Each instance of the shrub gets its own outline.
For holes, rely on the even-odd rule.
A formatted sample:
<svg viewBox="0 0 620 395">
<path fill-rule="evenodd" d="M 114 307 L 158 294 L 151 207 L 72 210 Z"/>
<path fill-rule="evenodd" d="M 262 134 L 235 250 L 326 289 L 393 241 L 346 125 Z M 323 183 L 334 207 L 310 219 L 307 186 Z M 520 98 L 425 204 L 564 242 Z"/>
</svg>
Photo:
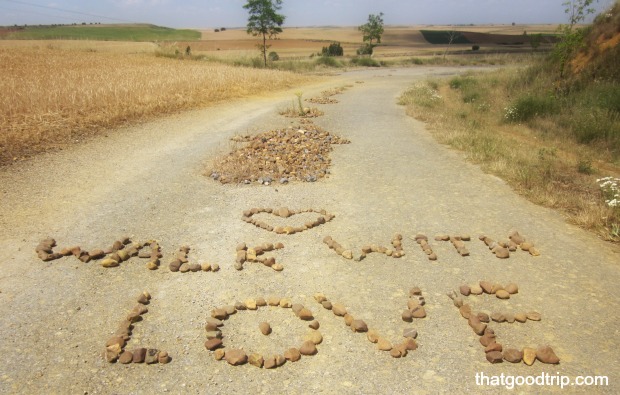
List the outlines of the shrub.
<svg viewBox="0 0 620 395">
<path fill-rule="evenodd" d="M 473 45 L 472 47 L 472 51 L 478 51 L 480 48 L 480 46 L 478 45 Z"/>
<path fill-rule="evenodd" d="M 535 117 L 555 113 L 558 109 L 555 99 L 553 97 L 545 96 L 526 95 L 516 100 L 513 105 L 505 109 L 505 119 L 510 122 L 518 122 L 527 121 Z"/>
<path fill-rule="evenodd" d="M 381 67 L 380 63 L 375 60 L 371 58 L 363 57 L 357 57 L 359 58 L 355 58 L 351 59 L 351 64 L 367 67 Z"/>
<path fill-rule="evenodd" d="M 280 59 L 278 53 L 274 51 L 273 51 L 268 54 L 268 59 L 271 61 L 278 61 Z"/>
<path fill-rule="evenodd" d="M 320 56 L 315 61 L 316 65 L 323 65 L 329 67 L 335 67 L 337 68 L 342 67 L 342 63 L 330 56 Z"/>
<path fill-rule="evenodd" d="M 214 32 L 216 32 L 216 33 L 221 31 L 219 30 L 221 29 L 215 29 Z"/>
<path fill-rule="evenodd" d="M 372 55 L 374 46 L 369 44 L 366 44 L 362 46 L 357 50 L 357 55 Z"/>
<path fill-rule="evenodd" d="M 322 50 L 322 56 L 343 56 L 344 52 L 339 42 L 333 42 L 335 43 L 331 43 L 328 47 L 323 47 Z"/>
</svg>

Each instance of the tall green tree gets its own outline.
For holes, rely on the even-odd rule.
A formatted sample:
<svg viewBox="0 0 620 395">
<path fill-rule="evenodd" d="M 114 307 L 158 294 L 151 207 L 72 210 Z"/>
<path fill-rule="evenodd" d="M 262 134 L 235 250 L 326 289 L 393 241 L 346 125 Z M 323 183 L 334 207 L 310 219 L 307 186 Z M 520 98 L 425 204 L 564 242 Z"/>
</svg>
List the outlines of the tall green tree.
<svg viewBox="0 0 620 395">
<path fill-rule="evenodd" d="M 248 10 L 249 15 L 247 27 L 247 33 L 256 36 L 262 37 L 262 44 L 257 44 L 263 55 L 265 67 L 267 65 L 267 49 L 271 46 L 267 44 L 267 39 L 272 39 L 283 31 L 281 27 L 285 21 L 285 16 L 277 13 L 281 8 L 282 0 L 248 0 L 243 8 Z"/>
<path fill-rule="evenodd" d="M 381 43 L 381 38 L 384 31 L 384 26 L 383 15 L 384 15 L 381 11 L 378 15 L 370 14 L 366 23 L 358 27 L 358 30 L 363 33 L 363 40 L 366 44 L 367 52 L 368 53 L 372 54 L 372 49 L 377 44 L 373 44 L 373 40 L 378 44 Z"/>
</svg>

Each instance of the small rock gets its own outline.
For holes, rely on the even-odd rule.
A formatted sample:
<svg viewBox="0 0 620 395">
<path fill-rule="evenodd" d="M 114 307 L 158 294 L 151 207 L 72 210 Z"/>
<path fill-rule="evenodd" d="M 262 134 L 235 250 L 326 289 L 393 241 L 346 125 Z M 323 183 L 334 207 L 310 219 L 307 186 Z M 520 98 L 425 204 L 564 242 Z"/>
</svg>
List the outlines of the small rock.
<svg viewBox="0 0 620 395">
<path fill-rule="evenodd" d="M 223 343 L 221 339 L 217 338 L 211 338 L 205 342 L 205 348 L 210 351 L 213 351 L 221 347 Z"/>
<path fill-rule="evenodd" d="M 486 346 L 484 352 L 486 353 L 496 351 L 502 352 L 502 345 L 498 343 L 494 342 L 493 342 Z"/>
<path fill-rule="evenodd" d="M 221 348 L 215 350 L 214 355 L 215 360 L 219 361 L 223 359 L 225 355 L 225 349 Z"/>
<path fill-rule="evenodd" d="M 202 268 L 200 264 L 195 263 L 193 264 L 189 264 L 189 270 L 192 272 L 196 272 L 201 271 Z"/>
<path fill-rule="evenodd" d="M 322 334 L 318 331 L 312 331 L 304 337 L 305 342 L 306 341 L 310 341 L 316 345 L 320 344 L 323 340 Z"/>
<path fill-rule="evenodd" d="M 345 324 L 348 326 L 352 326 L 351 325 L 354 320 L 354 317 L 348 313 L 343 316 Z"/>
<path fill-rule="evenodd" d="M 491 314 L 490 318 L 495 322 L 496 322 L 500 323 L 505 322 L 505 317 L 502 313 L 496 312 L 495 312 Z"/>
<path fill-rule="evenodd" d="M 403 343 L 402 343 L 406 349 L 406 350 L 411 351 L 413 351 L 417 349 L 418 347 L 417 343 L 413 338 L 407 337 Z"/>
<path fill-rule="evenodd" d="M 318 321 L 316 320 L 312 321 L 309 325 L 309 327 L 316 330 L 319 329 L 320 325 Z"/>
<path fill-rule="evenodd" d="M 536 350 L 532 348 L 524 348 L 522 352 L 523 354 L 523 361 L 526 365 L 531 366 L 535 362 L 536 358 Z"/>
<path fill-rule="evenodd" d="M 261 322 L 259 325 L 259 328 L 262 334 L 265 335 L 269 335 L 272 331 L 272 330 L 269 323 L 265 322 Z"/>
<path fill-rule="evenodd" d="M 470 319 L 469 318 L 471 314 L 471 306 L 467 304 L 463 304 L 459 309 L 459 311 L 463 318 L 468 319 Z"/>
<path fill-rule="evenodd" d="M 118 359 L 118 361 L 122 364 L 128 364 L 132 362 L 133 360 L 133 355 L 132 353 L 128 351 L 125 351 L 121 353 Z"/>
<path fill-rule="evenodd" d="M 206 321 L 207 325 L 211 325 L 215 327 L 219 327 L 223 326 L 223 322 L 216 318 L 210 317 L 206 319 Z"/>
<path fill-rule="evenodd" d="M 190 269 L 190 265 L 187 263 L 182 263 L 180 267 L 179 268 L 179 272 L 183 273 L 187 273 Z"/>
<path fill-rule="evenodd" d="M 477 315 L 477 317 L 481 322 L 488 323 L 490 322 L 490 318 L 489 315 L 483 312 L 479 312 Z"/>
<path fill-rule="evenodd" d="M 492 351 L 487 353 L 486 354 L 486 358 L 491 364 L 499 363 L 503 362 L 503 356 L 501 352 L 499 351 Z"/>
<path fill-rule="evenodd" d="M 461 285 L 459 288 L 460 293 L 464 296 L 469 296 L 471 293 L 471 288 L 467 285 Z"/>
<path fill-rule="evenodd" d="M 503 314 L 505 318 L 505 322 L 510 323 L 514 323 L 515 321 L 515 317 L 513 313 L 503 313 Z"/>
<path fill-rule="evenodd" d="M 109 258 L 101 261 L 101 266 L 107 268 L 115 267 L 119 266 L 119 262 Z"/>
<path fill-rule="evenodd" d="M 228 314 L 226 310 L 219 308 L 221 309 L 214 309 L 211 313 L 211 317 L 219 320 L 223 320 L 227 319 L 229 314 Z"/>
<path fill-rule="evenodd" d="M 344 305 L 337 303 L 336 303 L 332 305 L 332 312 L 337 316 L 343 316 L 348 313 Z"/>
<path fill-rule="evenodd" d="M 477 335 L 482 336 L 487 326 L 486 324 L 481 322 L 476 316 L 472 314 L 469 318 L 468 322 L 470 326 L 474 331 Z"/>
<path fill-rule="evenodd" d="M 529 250 L 530 255 L 535 256 L 540 256 L 541 254 L 539 250 L 535 247 L 531 247 Z"/>
<path fill-rule="evenodd" d="M 275 356 L 269 356 L 264 359 L 264 363 L 263 367 L 266 369 L 273 369 L 277 367 L 276 359 Z"/>
<path fill-rule="evenodd" d="M 260 297 L 256 299 L 256 305 L 260 307 L 262 307 L 267 306 L 267 303 L 265 299 L 261 297 Z"/>
<path fill-rule="evenodd" d="M 386 339 L 380 337 L 378 340 L 377 345 L 378 349 L 382 351 L 390 351 L 393 347 L 391 343 L 391 342 Z"/>
<path fill-rule="evenodd" d="M 361 320 L 357 319 L 359 320 L 355 320 L 351 323 L 351 327 L 354 332 L 358 332 L 358 333 L 362 332 L 366 332 L 368 331 L 368 327 L 366 323 L 362 320 Z"/>
<path fill-rule="evenodd" d="M 280 300 L 279 306 L 283 308 L 290 308 L 292 307 L 292 303 L 290 299 L 284 298 Z"/>
<path fill-rule="evenodd" d="M 493 284 L 487 281 L 481 281 L 479 284 L 482 289 L 485 293 L 490 294 L 492 293 L 493 285 Z"/>
<path fill-rule="evenodd" d="M 523 358 L 523 354 L 520 350 L 514 349 L 507 349 L 503 351 L 503 355 L 504 359 L 505 360 L 512 363 L 517 363 L 521 362 Z"/>
<path fill-rule="evenodd" d="M 422 295 L 422 292 L 420 288 L 419 287 L 415 287 L 410 289 L 409 294 L 411 296 L 418 296 Z"/>
<path fill-rule="evenodd" d="M 165 364 L 169 363 L 171 359 L 169 355 L 166 351 L 160 351 L 158 355 L 158 362 L 161 364 Z"/>
<path fill-rule="evenodd" d="M 110 363 L 116 362 L 122 352 L 122 350 L 118 344 L 114 344 L 114 345 L 107 347 L 106 348 L 105 355 L 105 359 Z"/>
<path fill-rule="evenodd" d="M 333 308 L 332 303 L 330 301 L 326 300 L 326 301 L 321 302 L 322 305 L 325 309 L 330 310 Z"/>
<path fill-rule="evenodd" d="M 510 293 L 507 291 L 503 289 L 499 289 L 495 294 L 497 298 L 502 299 L 510 299 Z"/>
<path fill-rule="evenodd" d="M 541 319 L 541 314 L 537 312 L 527 312 L 526 315 L 527 319 L 533 321 L 540 321 Z"/>
<path fill-rule="evenodd" d="M 514 315 L 514 317 L 517 322 L 524 323 L 527 321 L 527 315 L 524 313 L 518 313 Z"/>
<path fill-rule="evenodd" d="M 477 284 L 470 287 L 471 294 L 476 295 L 481 295 L 483 292 L 483 290 L 481 286 Z"/>
<path fill-rule="evenodd" d="M 267 301 L 267 303 L 271 306 L 279 306 L 280 302 L 280 298 L 274 297 L 269 297 Z"/>
<path fill-rule="evenodd" d="M 158 363 L 158 357 L 159 351 L 156 349 L 148 349 L 146 354 L 145 361 L 146 364 L 153 364 Z"/>
<path fill-rule="evenodd" d="M 245 303 L 241 302 L 235 302 L 234 306 L 236 310 L 240 311 L 247 310 Z"/>
<path fill-rule="evenodd" d="M 228 363 L 234 366 L 236 366 L 244 364 L 247 362 L 248 358 L 246 354 L 243 350 L 239 349 L 230 349 L 225 352 L 225 353 L 224 357 Z"/>
<path fill-rule="evenodd" d="M 248 310 L 257 310 L 257 305 L 256 300 L 252 299 L 249 299 L 245 301 L 245 306 L 246 306 Z"/>
<path fill-rule="evenodd" d="M 276 263 L 271 266 L 272 269 L 278 272 L 284 271 L 283 270 L 284 268 L 282 264 Z"/>
<path fill-rule="evenodd" d="M 297 315 L 298 315 L 299 318 L 306 321 L 309 321 L 314 319 L 312 312 L 308 309 L 306 308 L 302 308 Z"/>
<path fill-rule="evenodd" d="M 138 348 L 133 350 L 132 355 L 132 362 L 135 363 L 142 363 L 145 361 L 147 350 L 146 348 Z"/>
<path fill-rule="evenodd" d="M 301 354 L 299 350 L 295 348 L 291 348 L 284 352 L 284 357 L 288 360 L 292 362 L 296 362 L 300 360 L 301 358 Z"/>
<path fill-rule="evenodd" d="M 400 358 L 402 356 L 402 352 L 397 348 L 393 348 L 389 350 L 390 354 L 393 358 Z"/>
<path fill-rule="evenodd" d="M 299 351 L 301 355 L 313 355 L 317 353 L 317 349 L 315 344 L 313 342 L 309 341 L 305 341 L 300 348 Z"/>
<path fill-rule="evenodd" d="M 411 311 L 413 318 L 421 319 L 426 317 L 426 313 L 424 307 L 420 306 L 417 307 Z"/>
<path fill-rule="evenodd" d="M 518 293 L 518 288 L 517 284 L 511 283 L 504 288 L 510 295 Z"/>
<path fill-rule="evenodd" d="M 250 355 L 248 359 L 248 363 L 259 368 L 262 368 L 263 366 L 264 360 L 262 356 L 263 355 L 257 354 L 256 353 L 251 355 Z"/>
<path fill-rule="evenodd" d="M 221 331 L 217 330 L 213 331 L 207 331 L 206 334 L 206 338 L 210 340 L 213 339 L 220 339 L 222 338 L 222 334 Z"/>
<path fill-rule="evenodd" d="M 412 328 L 405 328 L 403 331 L 403 337 L 407 338 L 411 338 L 413 339 L 417 338 L 418 334 L 416 330 Z"/>
<path fill-rule="evenodd" d="M 495 342 L 496 337 L 494 334 L 486 333 L 484 335 L 479 338 L 479 342 L 485 347 L 490 346 L 488 345 L 494 342 Z"/>
<path fill-rule="evenodd" d="M 548 346 L 540 346 L 536 351 L 536 358 L 540 361 L 547 364 L 557 364 L 561 361 L 560 360 L 554 352 L 552 348 Z"/>
<path fill-rule="evenodd" d="M 377 343 L 380 337 L 378 332 L 375 330 L 369 330 L 367 333 L 367 339 L 372 343 Z"/>
<path fill-rule="evenodd" d="M 410 310 L 407 309 L 406 311 L 405 309 L 401 315 L 402 320 L 406 322 L 412 322 L 413 320 L 413 316 Z"/>
<path fill-rule="evenodd" d="M 322 293 L 317 293 L 314 295 L 314 299 L 319 303 L 323 303 L 322 302 L 327 300 L 326 296 Z"/>
</svg>

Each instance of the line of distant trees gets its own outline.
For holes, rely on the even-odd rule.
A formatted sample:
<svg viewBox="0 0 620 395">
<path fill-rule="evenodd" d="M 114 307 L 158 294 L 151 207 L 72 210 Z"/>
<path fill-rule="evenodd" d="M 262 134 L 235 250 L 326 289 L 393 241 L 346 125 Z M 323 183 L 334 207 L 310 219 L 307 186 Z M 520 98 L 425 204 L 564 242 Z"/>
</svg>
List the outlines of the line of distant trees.
<svg viewBox="0 0 620 395">
<path fill-rule="evenodd" d="M 7 26 L 8 28 L 19 29 L 23 29 L 29 27 L 43 27 L 47 28 L 52 27 L 73 26 L 84 25 L 101 25 L 101 22 L 91 22 L 89 23 L 83 22 L 79 23 L 59 24 L 51 24 L 43 25 L 45 24 L 31 25 L 26 24 L 22 25 L 18 25 L 16 24 L 12 26 Z"/>
</svg>

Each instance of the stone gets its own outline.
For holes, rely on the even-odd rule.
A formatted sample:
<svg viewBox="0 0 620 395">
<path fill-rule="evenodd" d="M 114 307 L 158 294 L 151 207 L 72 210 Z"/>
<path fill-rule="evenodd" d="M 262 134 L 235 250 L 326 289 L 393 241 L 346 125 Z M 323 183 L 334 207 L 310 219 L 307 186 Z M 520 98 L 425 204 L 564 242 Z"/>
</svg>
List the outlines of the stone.
<svg viewBox="0 0 620 395">
<path fill-rule="evenodd" d="M 141 304 L 137 304 L 132 310 L 140 315 L 146 314 L 148 312 L 148 308 L 145 306 Z"/>
<path fill-rule="evenodd" d="M 436 261 L 438 258 L 437 254 L 433 252 L 432 252 L 428 255 L 428 259 L 431 261 Z"/>
<path fill-rule="evenodd" d="M 505 322 L 505 318 L 504 314 L 497 312 L 495 312 L 491 314 L 490 318 L 495 322 L 496 322 L 500 323 Z"/>
<path fill-rule="evenodd" d="M 411 311 L 413 318 L 419 319 L 427 317 L 426 316 L 426 312 L 423 306 L 418 306 L 413 310 Z"/>
<path fill-rule="evenodd" d="M 264 360 L 262 356 L 262 355 L 255 353 L 256 354 L 251 354 L 248 358 L 248 363 L 259 368 L 262 368 L 263 366 Z"/>
<path fill-rule="evenodd" d="M 541 319 L 541 314 L 537 312 L 527 312 L 526 315 L 527 319 L 533 321 L 540 321 Z"/>
<path fill-rule="evenodd" d="M 389 351 L 391 356 L 394 358 L 399 358 L 403 355 L 400 349 L 396 347 L 394 347 Z"/>
<path fill-rule="evenodd" d="M 127 364 L 131 363 L 133 359 L 133 355 L 132 353 L 128 351 L 125 351 L 121 353 L 118 359 L 118 363 L 119 362 L 122 364 Z"/>
<path fill-rule="evenodd" d="M 265 299 L 261 297 L 260 297 L 256 299 L 256 304 L 258 307 L 262 307 L 267 306 L 267 303 Z"/>
<path fill-rule="evenodd" d="M 306 308 L 302 308 L 297 315 L 298 315 L 299 318 L 306 321 L 310 321 L 314 319 L 312 312 L 308 309 Z"/>
<path fill-rule="evenodd" d="M 308 355 L 313 355 L 317 353 L 317 349 L 315 344 L 313 342 L 309 341 L 304 341 L 302 345 L 299 350 L 300 354 L 310 356 Z"/>
<path fill-rule="evenodd" d="M 518 293 L 518 288 L 517 284 L 513 283 L 510 283 L 504 288 L 510 295 Z"/>
<path fill-rule="evenodd" d="M 476 295 L 481 295 L 483 292 L 483 290 L 481 286 L 477 284 L 470 287 L 471 294 Z"/>
<path fill-rule="evenodd" d="M 485 353 L 496 351 L 502 352 L 502 348 L 503 349 L 501 344 L 495 342 L 491 342 L 488 346 L 485 347 Z"/>
<path fill-rule="evenodd" d="M 122 352 L 122 350 L 118 344 L 114 344 L 114 345 L 107 347 L 106 346 L 105 354 L 105 358 L 107 362 L 112 363 L 117 361 L 119 357 Z"/>
<path fill-rule="evenodd" d="M 418 296 L 422 295 L 422 292 L 420 288 L 419 287 L 415 287 L 410 289 L 409 294 L 411 296 Z"/>
<path fill-rule="evenodd" d="M 257 305 L 256 300 L 252 299 L 247 299 L 245 302 L 246 308 L 249 310 L 257 310 Z"/>
<path fill-rule="evenodd" d="M 121 349 L 125 347 L 126 343 L 124 339 L 122 337 L 116 336 L 111 338 L 105 343 L 106 347 L 109 347 L 115 345 L 119 345 L 119 346 Z"/>
<path fill-rule="evenodd" d="M 277 368 L 278 367 L 283 366 L 286 362 L 287 361 L 285 357 L 282 355 L 279 354 L 274 356 L 275 358 Z"/>
<path fill-rule="evenodd" d="M 137 301 L 137 302 L 142 304 L 144 305 L 148 304 L 150 299 L 150 295 L 147 294 L 149 293 L 142 293 L 138 296 Z"/>
<path fill-rule="evenodd" d="M 477 316 L 472 314 L 468 319 L 468 323 L 473 330 L 478 336 L 482 336 L 487 326 L 486 324 L 481 322 L 478 318 Z"/>
<path fill-rule="evenodd" d="M 281 217 L 286 218 L 290 216 L 291 214 L 287 207 L 281 207 L 274 213 L 277 215 Z"/>
<path fill-rule="evenodd" d="M 301 358 L 301 354 L 299 350 L 295 348 L 291 348 L 284 352 L 284 357 L 288 360 L 292 362 L 296 362 L 300 360 Z"/>
<path fill-rule="evenodd" d="M 510 233 L 509 238 L 511 240 L 515 243 L 519 245 L 524 243 L 525 242 L 525 238 L 524 237 L 520 235 L 518 231 L 514 231 Z"/>
<path fill-rule="evenodd" d="M 327 300 L 322 302 L 321 301 L 322 306 L 326 309 L 328 310 L 332 310 L 333 306 L 331 302 Z"/>
<path fill-rule="evenodd" d="M 512 349 L 507 349 L 503 351 L 503 355 L 504 359 L 505 360 L 512 363 L 518 363 L 522 361 L 523 357 L 523 352 L 519 350 L 511 348 Z"/>
<path fill-rule="evenodd" d="M 280 298 L 274 297 L 269 297 L 267 301 L 267 303 L 271 306 L 279 306 L 280 302 Z"/>
<path fill-rule="evenodd" d="M 235 302 L 234 306 L 236 310 L 240 311 L 247 310 L 245 303 L 241 302 Z"/>
<path fill-rule="evenodd" d="M 314 299 L 319 303 L 323 303 L 322 302 L 327 300 L 326 296 L 322 293 L 317 293 L 314 295 Z"/>
<path fill-rule="evenodd" d="M 490 294 L 492 293 L 493 285 L 493 284 L 487 281 L 481 281 L 479 284 L 482 289 L 485 293 Z"/>
<path fill-rule="evenodd" d="M 413 351 L 417 349 L 418 347 L 418 345 L 416 341 L 412 338 L 409 337 L 405 339 L 405 340 L 402 344 L 405 348 L 405 349 L 409 351 Z"/>
<path fill-rule="evenodd" d="M 418 335 L 417 330 L 416 330 L 412 328 L 405 328 L 403 331 L 403 337 L 407 338 L 411 338 L 413 339 L 417 338 Z"/>
<path fill-rule="evenodd" d="M 557 364 L 561 361 L 554 352 L 552 348 L 548 346 L 539 346 L 536 351 L 536 358 L 541 362 L 547 364 Z"/>
<path fill-rule="evenodd" d="M 525 242 L 521 244 L 521 249 L 524 251 L 528 251 L 535 246 L 531 243 L 529 242 Z"/>
<path fill-rule="evenodd" d="M 239 271 L 243 270 L 243 264 L 239 262 L 237 262 L 234 264 L 234 268 Z"/>
<path fill-rule="evenodd" d="M 419 301 L 417 299 L 410 298 L 407 302 L 407 307 L 409 310 L 413 310 L 414 309 L 420 305 Z"/>
<path fill-rule="evenodd" d="M 183 273 L 187 273 L 190 269 L 190 267 L 188 263 L 182 263 L 180 267 L 179 268 L 179 272 Z"/>
<path fill-rule="evenodd" d="M 247 362 L 248 358 L 246 354 L 243 350 L 239 349 L 228 349 L 225 353 L 224 357 L 227 362 L 231 365 L 236 366 L 244 364 Z"/>
<path fill-rule="evenodd" d="M 292 303 L 290 299 L 284 298 L 280 300 L 279 306 L 283 308 L 290 308 L 292 307 Z"/>
<path fill-rule="evenodd" d="M 336 303 L 332 305 L 332 312 L 337 316 L 343 316 L 348 313 L 344 305 L 337 303 Z"/>
<path fill-rule="evenodd" d="M 221 339 L 217 338 L 211 338 L 205 342 L 205 348 L 210 351 L 213 351 L 221 347 L 223 343 Z"/>
<path fill-rule="evenodd" d="M 486 358 L 491 364 L 499 363 L 503 362 L 503 356 L 501 352 L 499 351 L 492 351 L 487 353 L 486 354 Z"/>
<path fill-rule="evenodd" d="M 171 262 L 170 261 L 169 267 L 170 271 L 174 272 L 178 272 L 182 264 L 180 260 L 179 261 L 178 259 Z"/>
<path fill-rule="evenodd" d="M 345 324 L 348 326 L 352 326 L 351 325 L 354 320 L 354 317 L 348 313 L 343 316 Z"/>
<path fill-rule="evenodd" d="M 304 341 L 310 341 L 316 345 L 320 344 L 323 340 L 322 334 L 318 331 L 311 331 L 311 332 L 304 336 Z"/>
<path fill-rule="evenodd" d="M 133 350 L 132 355 L 132 362 L 135 363 L 142 363 L 145 361 L 147 350 L 146 348 L 138 348 Z"/>
<path fill-rule="evenodd" d="M 453 300 L 453 303 L 455 307 L 459 308 L 463 306 L 464 304 L 463 298 L 459 297 L 455 297 Z"/>
<path fill-rule="evenodd" d="M 384 351 L 390 351 L 393 347 L 391 343 L 391 342 L 384 338 L 382 338 L 380 337 L 377 342 L 377 346 L 379 350 Z"/>
<path fill-rule="evenodd" d="M 495 342 L 496 337 L 494 334 L 486 333 L 484 335 L 479 338 L 479 342 L 485 347 L 490 346 L 488 345 L 494 342 Z"/>
<path fill-rule="evenodd" d="M 340 255 L 346 259 L 350 260 L 353 259 L 353 254 L 351 250 L 346 250 Z"/>
<path fill-rule="evenodd" d="M 146 264 L 146 268 L 149 270 L 157 270 L 159 268 L 158 261 L 150 261 Z"/>
<path fill-rule="evenodd" d="M 195 263 L 193 264 L 189 264 L 189 270 L 192 272 L 196 272 L 201 271 L 202 268 L 200 264 Z"/>
<path fill-rule="evenodd" d="M 224 358 L 226 350 L 222 348 L 218 349 L 216 349 L 214 353 L 214 358 L 218 361 L 222 360 Z"/>
<path fill-rule="evenodd" d="M 212 318 L 215 318 L 219 320 L 223 320 L 227 319 L 229 314 L 227 312 L 225 309 L 219 308 L 220 309 L 216 309 L 212 310 L 211 315 Z"/>
<path fill-rule="evenodd" d="M 352 324 L 351 322 L 351 327 L 354 332 L 363 333 L 361 332 L 366 332 L 368 331 L 368 327 L 366 323 L 362 320 L 358 320 L 353 320 Z"/>
<path fill-rule="evenodd" d="M 510 293 L 507 291 L 503 289 L 499 289 L 495 294 L 497 298 L 502 299 L 510 299 Z"/>
<path fill-rule="evenodd" d="M 109 258 L 101 261 L 101 263 L 100 263 L 102 267 L 107 268 L 115 267 L 119 266 L 119 262 Z"/>
<path fill-rule="evenodd" d="M 227 306 L 223 306 L 222 308 L 228 315 L 232 315 L 236 313 L 236 310 L 234 306 L 232 305 L 225 305 Z M 217 318 L 216 316 L 215 318 Z"/>
<path fill-rule="evenodd" d="M 518 313 L 514 315 L 515 321 L 522 323 L 525 323 L 527 320 L 527 315 L 524 313 Z"/>
<path fill-rule="evenodd" d="M 503 314 L 505 318 L 505 322 L 510 323 L 514 323 L 515 321 L 515 317 L 513 313 L 503 313 Z"/>
<path fill-rule="evenodd" d="M 284 268 L 282 264 L 276 263 L 271 266 L 272 269 L 278 272 L 284 271 L 283 270 Z"/>
<path fill-rule="evenodd" d="M 217 330 L 213 331 L 207 331 L 205 335 L 207 339 L 211 340 L 212 339 L 220 339 L 222 338 L 222 334 L 221 331 Z"/>
<path fill-rule="evenodd" d="M 158 355 L 158 362 L 161 364 L 165 364 L 169 363 L 171 359 L 169 355 L 166 351 L 160 351 Z"/>
<path fill-rule="evenodd" d="M 276 360 L 275 356 L 270 356 L 265 358 L 263 367 L 266 369 L 273 369 L 277 367 Z"/>
<path fill-rule="evenodd" d="M 404 310 L 401 315 L 402 320 L 406 322 L 412 322 L 413 320 L 413 316 L 410 310 L 406 309 L 408 310 Z"/>
<path fill-rule="evenodd" d="M 316 320 L 312 321 L 309 325 L 309 327 L 316 330 L 319 329 L 320 325 L 318 321 Z"/>
<path fill-rule="evenodd" d="M 526 365 L 531 366 L 535 362 L 536 358 L 536 350 L 532 348 L 526 348 L 528 347 L 524 348 L 522 352 L 523 356 L 523 361 Z"/>
<path fill-rule="evenodd" d="M 211 271 L 214 272 L 218 272 L 220 270 L 220 266 L 217 264 L 212 264 L 211 267 Z"/>
<path fill-rule="evenodd" d="M 372 329 L 367 332 L 367 339 L 372 343 L 377 343 L 380 337 L 378 332 L 376 330 L 372 330 Z"/>
<path fill-rule="evenodd" d="M 459 309 L 459 311 L 462 317 L 466 319 L 470 319 L 469 318 L 472 313 L 471 310 L 471 306 L 467 304 L 463 304 Z"/>
<path fill-rule="evenodd" d="M 219 327 L 223 326 L 224 322 L 216 318 L 210 317 L 206 319 L 206 321 L 207 325 L 211 325 L 215 327 Z"/>
<path fill-rule="evenodd" d="M 263 335 L 269 335 L 272 331 L 270 324 L 266 322 L 261 322 L 259 325 L 259 329 Z"/>
<path fill-rule="evenodd" d="M 461 285 L 459 288 L 460 293 L 464 296 L 469 296 L 471 293 L 471 288 L 467 285 Z"/>
<path fill-rule="evenodd" d="M 530 255 L 535 256 L 540 256 L 541 254 L 539 250 L 535 247 L 531 247 L 529 250 Z"/>
<path fill-rule="evenodd" d="M 496 284 L 498 283 L 494 284 L 493 285 L 492 289 L 491 294 L 496 294 L 498 291 L 503 290 L 504 290 L 503 286 L 500 284 Z"/>
<path fill-rule="evenodd" d="M 158 363 L 158 357 L 159 351 L 156 349 L 148 349 L 146 354 L 145 361 L 146 364 L 153 364 Z"/>
</svg>

